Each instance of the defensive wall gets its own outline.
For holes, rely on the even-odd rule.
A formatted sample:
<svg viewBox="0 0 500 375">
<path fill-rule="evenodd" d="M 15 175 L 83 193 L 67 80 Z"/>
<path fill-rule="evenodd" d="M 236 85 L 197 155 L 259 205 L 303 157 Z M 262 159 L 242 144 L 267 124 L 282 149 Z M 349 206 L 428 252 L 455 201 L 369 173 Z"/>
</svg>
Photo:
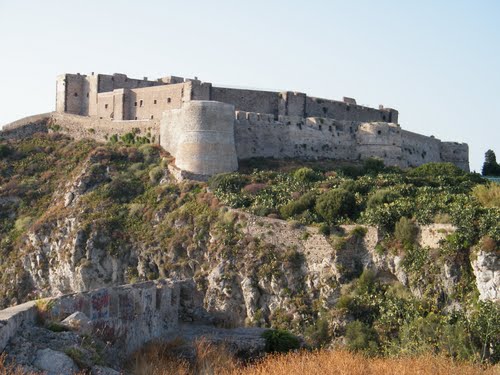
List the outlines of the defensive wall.
<svg viewBox="0 0 500 375">
<path fill-rule="evenodd" d="M 65 134 L 77 140 L 87 138 L 94 139 L 99 142 L 107 142 L 113 135 L 122 136 L 128 133 L 133 133 L 138 136 L 147 137 L 154 143 L 159 143 L 160 130 L 159 127 L 159 120 L 121 120 L 102 119 L 94 117 L 82 116 L 65 113 L 53 112 L 44 114 L 27 117 L 6 125 L 2 129 L 0 133 L 0 138 L 7 139 L 12 139 L 28 137 L 36 133 L 47 133 L 50 131 L 56 131 L 60 133 Z"/>
<path fill-rule="evenodd" d="M 5 309 L 0 311 L 0 353 L 23 325 L 34 325 L 37 321 L 37 317 L 41 314 L 43 318 L 58 322 L 76 312 L 84 313 L 89 320 L 89 328 L 92 334 L 99 335 L 105 340 L 123 348 L 126 353 L 131 352 L 150 340 L 171 335 L 175 337 L 179 321 L 191 313 L 197 302 L 192 281 L 174 281 L 166 279 L 157 280 L 134 284 L 102 288 L 97 290 L 72 294 L 30 302 Z"/>
<path fill-rule="evenodd" d="M 23 137 L 38 131 L 58 131 L 79 139 L 87 137 L 106 142 L 114 135 L 120 136 L 132 132 L 158 143 L 176 158 L 172 171 L 177 176 L 203 180 L 214 174 L 237 170 L 238 160 L 259 157 L 313 159 L 361 160 L 372 157 L 383 159 L 386 164 L 406 168 L 430 162 L 451 162 L 465 170 L 469 170 L 467 145 L 454 142 L 442 142 L 438 139 L 402 130 L 398 124 L 398 111 L 380 105 L 378 109 L 358 105 L 355 99 L 346 97 L 341 101 L 311 97 L 303 93 L 290 91 L 276 92 L 221 87 L 195 79 L 170 76 L 155 80 L 129 78 L 124 74 L 102 75 L 65 74 L 57 78 L 56 111 L 42 116 L 27 118 L 5 127 L 0 135 L 4 138 Z"/>
<path fill-rule="evenodd" d="M 286 91 L 281 92 L 241 89 L 221 87 L 195 79 L 170 76 L 154 80 L 129 78 L 125 75 L 116 73 L 112 75 L 96 74 L 89 75 L 73 74 L 65 74 L 57 77 L 56 102 L 56 112 L 62 112 L 105 119 L 128 120 L 139 120 L 158 119 L 164 111 L 180 108 L 183 102 L 194 100 L 217 101 L 233 105 L 236 110 L 272 114 L 276 120 L 280 116 L 319 117 L 353 121 L 378 121 L 398 123 L 398 111 L 380 105 L 378 109 L 358 105 L 354 98 L 345 98 L 341 101 L 312 97 L 304 93 Z"/>
</svg>

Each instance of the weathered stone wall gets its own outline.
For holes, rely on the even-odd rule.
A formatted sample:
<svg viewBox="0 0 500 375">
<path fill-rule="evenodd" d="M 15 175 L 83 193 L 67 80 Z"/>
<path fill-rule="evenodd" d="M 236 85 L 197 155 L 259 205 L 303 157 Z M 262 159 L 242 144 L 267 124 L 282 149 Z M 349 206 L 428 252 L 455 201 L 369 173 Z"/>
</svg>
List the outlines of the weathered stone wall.
<svg viewBox="0 0 500 375">
<path fill-rule="evenodd" d="M 415 167 L 430 162 L 441 162 L 440 147 L 441 141 L 438 139 L 403 130 L 402 131 L 402 156 L 406 167 Z"/>
<path fill-rule="evenodd" d="M 441 142 L 440 146 L 441 158 L 444 162 L 450 162 L 456 165 L 460 168 L 464 170 L 469 171 L 469 149 L 467 143 L 447 142 Z"/>
<path fill-rule="evenodd" d="M 299 116 L 279 116 L 279 120 L 274 120 L 273 115 L 236 111 L 235 118 L 235 142 L 238 159 L 245 159 L 259 157 L 313 159 L 361 160 L 373 157 L 382 159 L 387 165 L 398 166 L 404 168 L 413 167 L 430 162 L 451 162 L 468 172 L 468 145 L 441 141 L 437 139 L 402 130 L 397 124 L 382 122 L 369 122 L 342 121 L 318 117 L 303 118 Z"/>
<path fill-rule="evenodd" d="M 104 336 L 107 340 L 122 347 L 127 352 L 131 352 L 152 339 L 162 337 L 174 332 L 178 325 L 179 317 L 185 314 L 183 306 L 192 306 L 195 296 L 182 291 L 183 287 L 191 290 L 191 281 L 174 281 L 164 279 L 135 284 L 104 288 L 88 292 L 76 293 L 48 299 L 38 302 L 40 306 L 44 305 L 44 318 L 59 321 L 76 312 L 82 312 L 89 318 L 92 331 L 96 334 Z M 33 301 L 0 311 L 0 351 L 4 349 L 9 340 L 15 335 L 17 330 L 24 324 L 34 324 L 37 313 L 37 303 Z"/>
<path fill-rule="evenodd" d="M 164 112 L 161 122 L 161 133 L 160 144 L 164 149 L 172 154 L 176 159 L 175 163 L 178 168 L 194 174 L 208 176 L 219 173 L 237 170 L 237 161 L 235 148 L 234 127 L 234 106 L 224 103 L 208 101 L 191 101 L 183 104 L 182 108 Z"/>
<path fill-rule="evenodd" d="M 219 87 L 212 87 L 210 100 L 212 100 L 232 104 L 236 110 L 271 114 L 274 116 L 278 116 L 278 105 L 280 97 L 278 92 L 259 91 L 253 90 L 235 89 Z"/>
<path fill-rule="evenodd" d="M 111 136 L 116 135 L 121 136 L 127 133 L 134 133 L 140 136 L 147 136 L 155 143 L 159 143 L 159 121 L 112 121 L 108 119 L 102 119 L 91 117 L 63 114 L 55 112 L 50 115 L 49 126 L 64 134 L 66 134 L 75 139 L 91 138 L 101 142 L 107 142 Z"/>
<path fill-rule="evenodd" d="M 50 113 L 35 115 L 23 118 L 9 124 L 4 125 L 0 132 L 0 139 L 13 139 L 24 138 L 32 135 L 39 132 L 48 133 L 48 124 L 50 117 Z"/>
</svg>

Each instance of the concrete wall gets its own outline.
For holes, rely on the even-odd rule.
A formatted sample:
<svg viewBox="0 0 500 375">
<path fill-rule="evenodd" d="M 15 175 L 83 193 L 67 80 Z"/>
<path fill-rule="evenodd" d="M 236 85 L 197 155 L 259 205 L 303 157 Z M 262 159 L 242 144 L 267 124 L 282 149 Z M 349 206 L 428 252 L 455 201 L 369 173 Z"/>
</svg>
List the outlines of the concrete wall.
<svg viewBox="0 0 500 375">
<path fill-rule="evenodd" d="M 46 306 L 46 311 L 42 313 L 46 319 L 57 321 L 64 319 L 75 312 L 82 312 L 88 317 L 91 323 L 92 334 L 99 335 L 104 339 L 122 348 L 128 353 L 138 348 L 145 343 L 153 339 L 163 337 L 169 334 L 173 336 L 179 321 L 179 317 L 184 315 L 183 306 L 192 306 L 195 297 L 182 292 L 183 288 L 192 289 L 192 282 L 186 281 L 157 280 L 135 284 L 104 288 L 92 291 L 72 294 L 43 300 L 38 304 Z M 34 324 L 38 312 L 36 301 L 26 303 L 0 311 L 0 352 L 4 349 L 8 342 L 23 324 Z"/>
<path fill-rule="evenodd" d="M 208 101 L 191 101 L 183 104 L 182 108 L 164 112 L 161 122 L 160 135 L 160 144 L 164 149 L 172 154 L 176 159 L 175 163 L 178 168 L 200 176 L 208 176 L 219 173 L 237 170 L 237 161 L 234 140 L 234 107 L 230 104 Z"/>
</svg>

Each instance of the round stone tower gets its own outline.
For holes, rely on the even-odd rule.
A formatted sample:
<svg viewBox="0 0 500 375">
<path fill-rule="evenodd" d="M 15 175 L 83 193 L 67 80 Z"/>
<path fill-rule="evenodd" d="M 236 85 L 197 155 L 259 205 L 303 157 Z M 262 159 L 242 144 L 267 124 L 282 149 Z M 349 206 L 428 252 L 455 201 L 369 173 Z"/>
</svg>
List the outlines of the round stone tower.
<svg viewBox="0 0 500 375">
<path fill-rule="evenodd" d="M 175 157 L 175 165 L 178 169 L 188 172 L 201 178 L 220 173 L 236 171 L 238 167 L 234 137 L 234 129 L 235 109 L 233 105 L 212 101 L 191 101 L 183 103 L 181 108 L 164 112 L 160 127 L 160 145 Z"/>
</svg>

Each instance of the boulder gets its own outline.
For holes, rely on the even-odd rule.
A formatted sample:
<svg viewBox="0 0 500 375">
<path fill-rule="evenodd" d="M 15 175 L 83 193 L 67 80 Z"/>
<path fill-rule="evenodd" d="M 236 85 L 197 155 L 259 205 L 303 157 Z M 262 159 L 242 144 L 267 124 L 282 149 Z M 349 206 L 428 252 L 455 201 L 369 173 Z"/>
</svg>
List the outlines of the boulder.
<svg viewBox="0 0 500 375">
<path fill-rule="evenodd" d="M 37 351 L 36 357 L 33 365 L 37 368 L 45 372 L 50 375 L 73 374 L 79 370 L 77 366 L 73 360 L 68 356 L 64 353 L 47 348 L 48 349 L 42 349 Z"/>
<path fill-rule="evenodd" d="M 81 333 L 90 333 L 92 328 L 90 319 L 82 312 L 75 312 L 63 320 L 61 324 L 69 329 L 77 331 Z"/>
</svg>

